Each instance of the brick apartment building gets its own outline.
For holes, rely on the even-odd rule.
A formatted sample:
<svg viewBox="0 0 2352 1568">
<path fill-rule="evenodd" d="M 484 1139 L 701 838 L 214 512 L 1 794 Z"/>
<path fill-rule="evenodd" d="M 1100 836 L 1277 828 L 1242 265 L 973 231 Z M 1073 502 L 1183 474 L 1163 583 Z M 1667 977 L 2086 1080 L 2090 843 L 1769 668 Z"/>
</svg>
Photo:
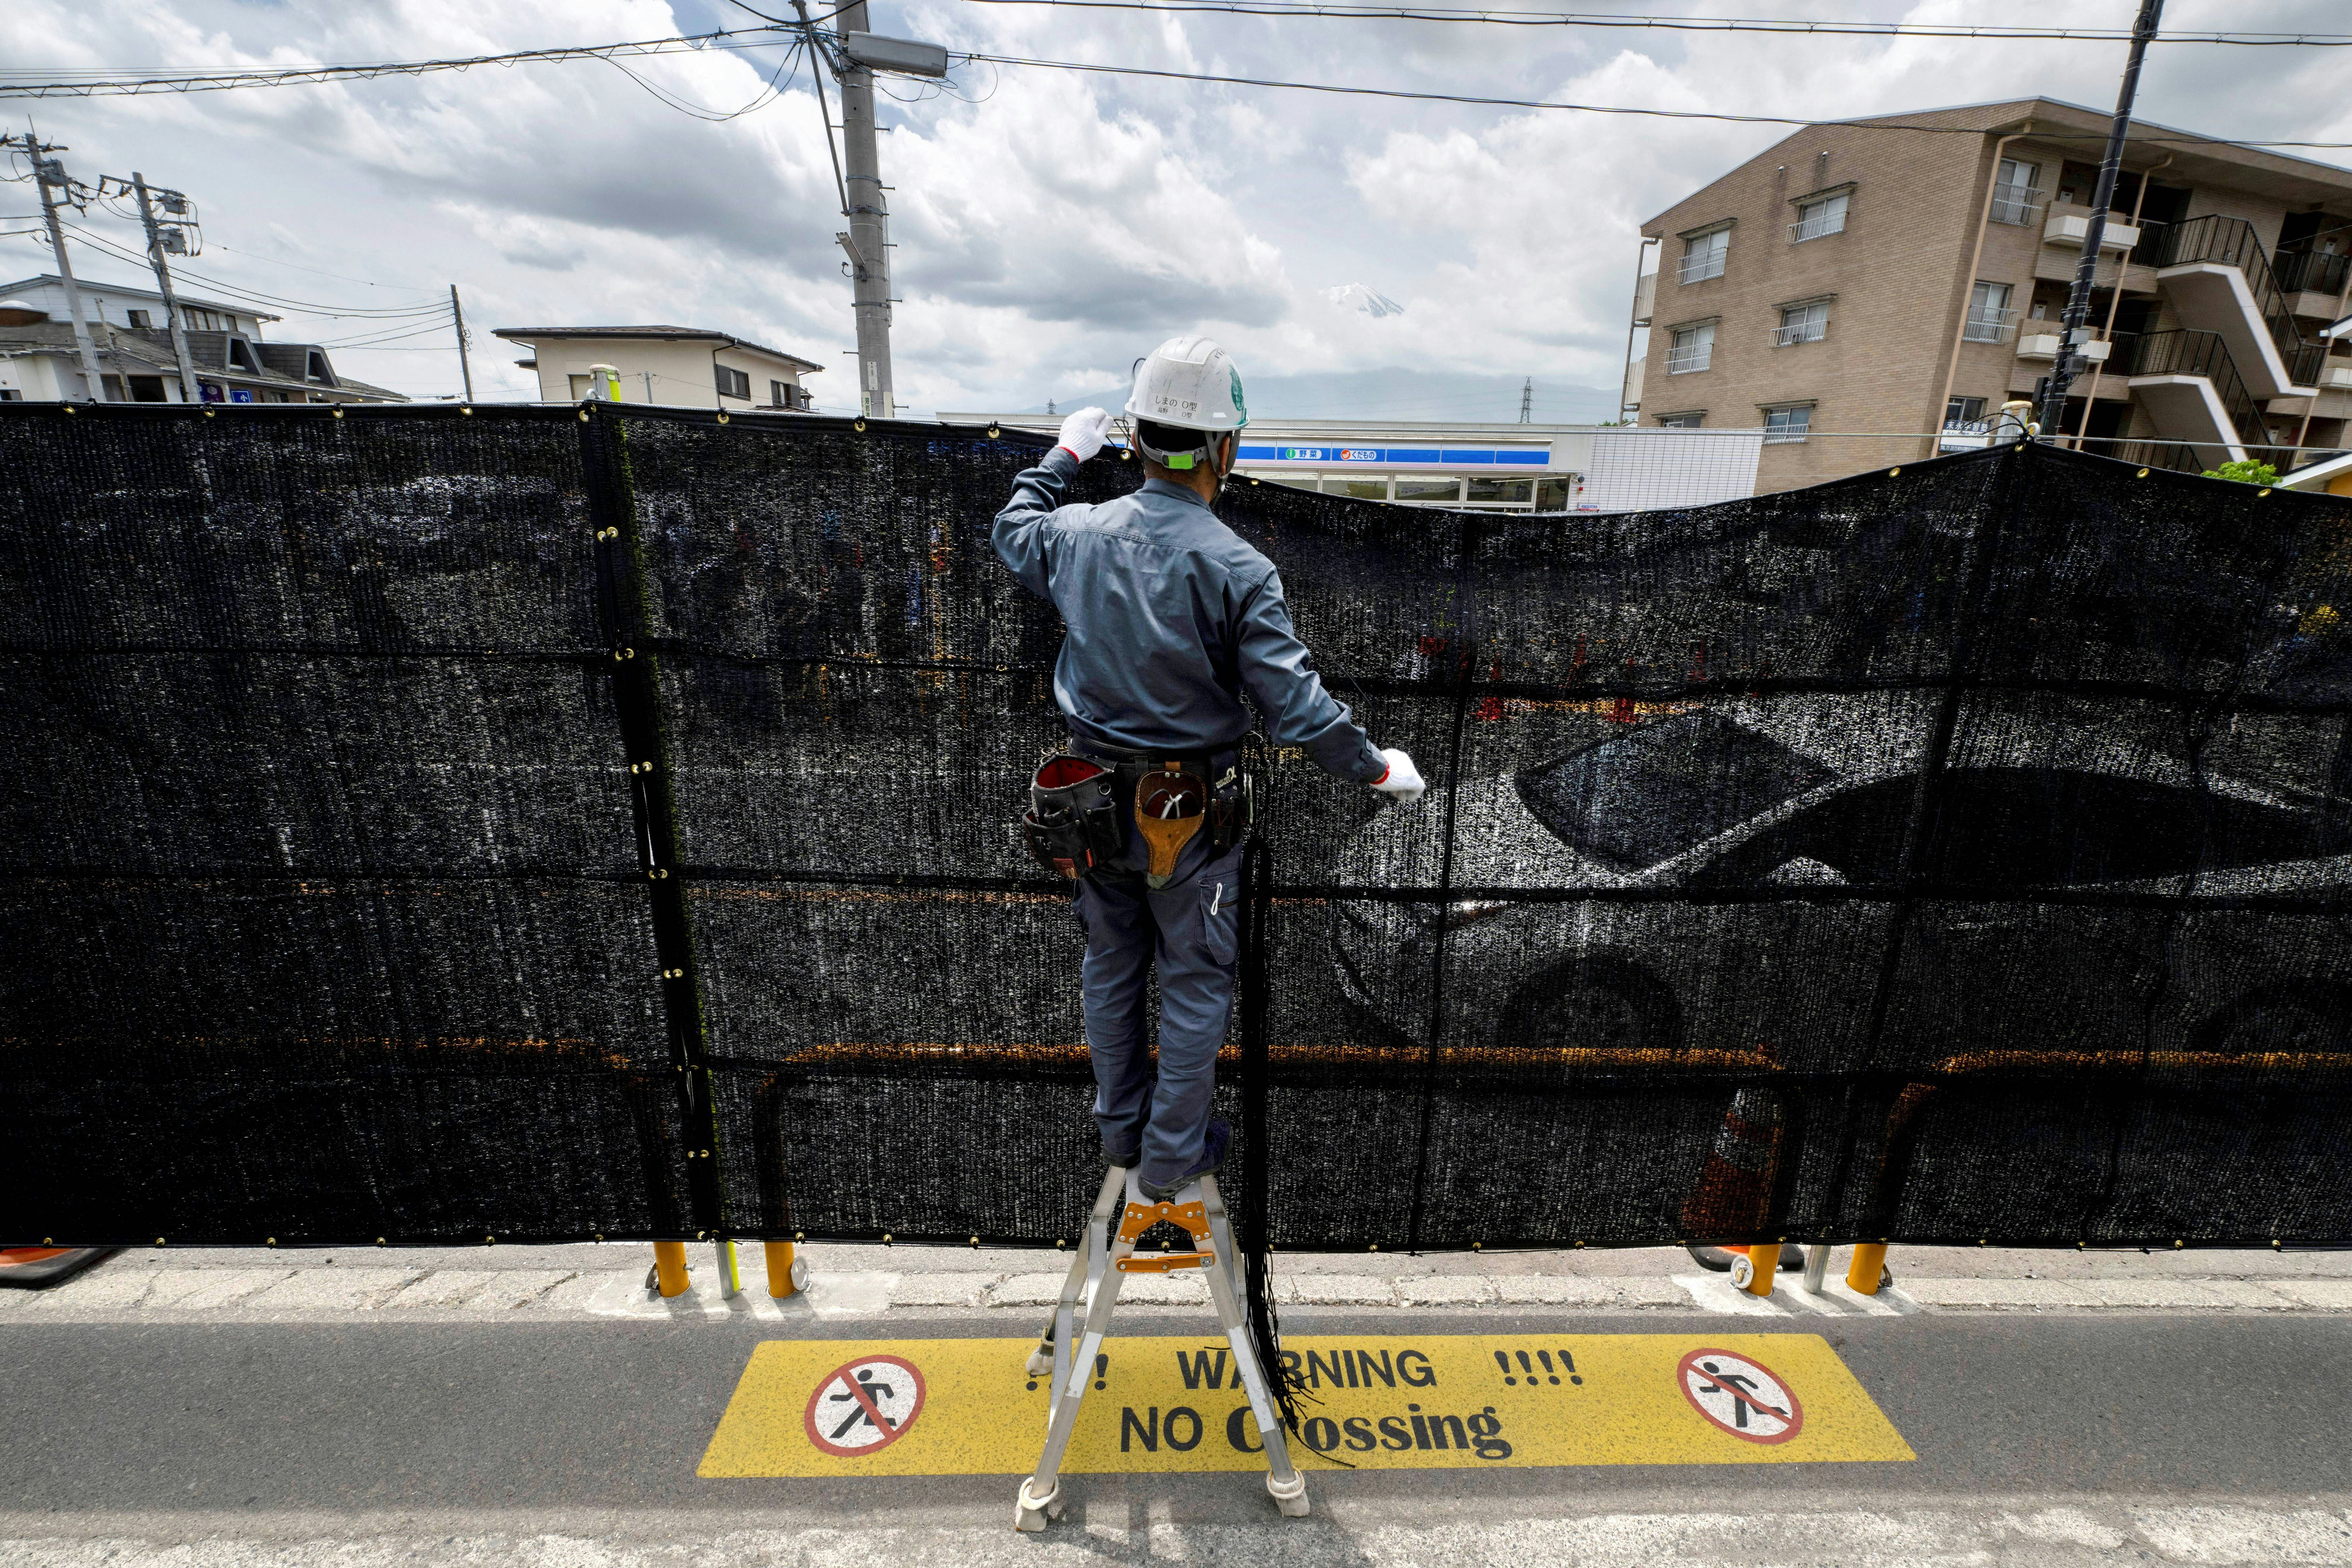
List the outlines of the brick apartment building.
<svg viewBox="0 0 2352 1568">
<path fill-rule="evenodd" d="M 1642 425 L 1766 428 L 1758 490 L 1784 489 L 1981 441 L 1970 429 L 2011 398 L 2030 398 L 2052 366 L 2108 125 L 2105 112 L 2040 98 L 1805 128 L 1643 225 L 1660 258 L 1637 292 L 1634 328 L 1647 327 L 1646 350 L 1629 366 L 1624 400 Z M 2094 371 L 2075 382 L 2063 429 L 2094 451 L 2167 467 L 2202 468 L 2250 455 L 2290 461 L 2263 446 L 2343 447 L 2352 410 L 2352 342 L 2320 340 L 2352 290 L 2352 171 L 2144 123 L 2135 124 L 2114 198 L 2090 315 Z M 1915 440 L 1842 438 L 1856 432 L 1910 433 Z"/>
</svg>

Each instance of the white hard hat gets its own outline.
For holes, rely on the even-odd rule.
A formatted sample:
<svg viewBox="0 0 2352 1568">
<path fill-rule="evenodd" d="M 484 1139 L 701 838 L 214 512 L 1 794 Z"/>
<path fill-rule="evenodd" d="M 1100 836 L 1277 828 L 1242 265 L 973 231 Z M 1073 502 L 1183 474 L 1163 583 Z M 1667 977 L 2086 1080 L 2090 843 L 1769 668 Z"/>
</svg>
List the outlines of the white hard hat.
<svg viewBox="0 0 2352 1568">
<path fill-rule="evenodd" d="M 1249 423 L 1241 382 L 1226 350 L 1206 336 L 1181 336 L 1168 340 L 1138 363 L 1131 393 L 1124 411 L 1129 416 L 1210 435 L 1238 431 Z M 1146 455 L 1164 463 L 1166 457 L 1140 441 Z"/>
</svg>

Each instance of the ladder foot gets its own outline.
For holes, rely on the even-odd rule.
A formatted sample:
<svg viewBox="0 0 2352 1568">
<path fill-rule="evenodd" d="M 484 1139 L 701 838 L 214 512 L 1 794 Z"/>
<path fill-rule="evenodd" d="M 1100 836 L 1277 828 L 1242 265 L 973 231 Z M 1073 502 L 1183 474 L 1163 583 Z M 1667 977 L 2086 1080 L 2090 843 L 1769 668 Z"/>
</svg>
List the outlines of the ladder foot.
<svg viewBox="0 0 2352 1568">
<path fill-rule="evenodd" d="M 1307 1483 L 1303 1473 L 1294 1471 L 1286 1482 L 1271 1475 L 1267 1478 L 1266 1488 L 1283 1516 L 1293 1518 L 1307 1517 L 1310 1511 L 1310 1503 L 1307 1494 Z"/>
<path fill-rule="evenodd" d="M 1046 1376 L 1054 1371 L 1052 1345 L 1050 1341 L 1040 1345 L 1028 1358 L 1025 1366 L 1027 1375 L 1034 1378 Z"/>
<path fill-rule="evenodd" d="M 1066 1508 L 1058 1477 L 1052 1490 L 1042 1500 L 1034 1498 L 1031 1490 L 1033 1478 L 1023 1481 L 1017 1497 L 1015 1530 L 1026 1532 L 1040 1532 L 1045 1530 L 1049 1521 L 1061 1518 Z"/>
</svg>

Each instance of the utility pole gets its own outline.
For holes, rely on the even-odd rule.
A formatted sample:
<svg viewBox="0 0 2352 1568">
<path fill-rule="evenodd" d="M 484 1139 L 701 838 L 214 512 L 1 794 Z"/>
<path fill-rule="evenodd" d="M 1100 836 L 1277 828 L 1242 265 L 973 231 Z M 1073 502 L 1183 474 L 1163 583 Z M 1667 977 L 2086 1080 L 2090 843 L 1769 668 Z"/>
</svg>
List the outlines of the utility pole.
<svg viewBox="0 0 2352 1568">
<path fill-rule="evenodd" d="M 866 417 L 895 417 L 896 405 L 889 345 L 891 307 L 886 190 L 879 174 L 873 81 L 876 69 L 940 79 L 948 74 L 948 54 L 941 46 L 868 33 L 866 0 L 856 0 L 835 14 L 835 33 L 828 42 L 809 20 L 805 0 L 793 0 L 813 54 L 837 77 L 843 98 L 843 204 L 850 229 L 835 236 L 846 254 L 852 280 L 860 381 L 859 408 Z M 825 131 L 830 152 L 832 146 L 829 113 Z M 818 99 L 823 110 L 823 88 L 819 78 Z"/>
<path fill-rule="evenodd" d="M 155 195 L 159 195 L 167 211 L 182 214 L 187 208 L 184 193 L 169 191 L 152 194 L 140 172 L 133 171 L 132 181 L 148 244 L 148 251 L 163 301 L 169 332 L 180 374 L 184 402 L 194 404 L 202 401 L 186 340 L 184 327 L 166 259 L 167 244 L 166 226 L 159 222 L 154 214 Z M 185 254 L 185 241 L 181 228 L 171 226 L 168 238 L 177 240 L 179 252 Z"/>
<path fill-rule="evenodd" d="M 21 143 L 32 162 L 56 264 L 63 285 L 75 341 L 86 378 L 88 397 L 92 401 L 104 401 L 104 387 L 93 340 L 82 312 L 78 287 L 69 265 L 53 188 L 65 190 L 70 201 L 70 180 L 60 162 L 46 154 L 68 149 L 59 144 L 45 144 L 38 141 L 37 129 L 29 129 Z M 0 147 L 17 141 L 15 137 L 0 141 Z"/>
<path fill-rule="evenodd" d="M 2076 372 L 2086 364 L 2080 349 L 2110 204 L 2116 182 L 2146 48 L 2157 31 L 2164 0 L 2143 0 L 2135 22 L 2126 66 L 2075 275 L 2063 319 L 2063 333 L 2052 372 L 2044 385 L 2039 423 L 2044 441 L 2054 437 L 2062 427 L 2067 391 Z"/>
<path fill-rule="evenodd" d="M 465 400 L 470 404 L 474 400 L 467 349 L 467 340 L 457 287 L 453 284 L 450 287 L 450 296 L 461 366 Z"/>
<path fill-rule="evenodd" d="M 1517 423 L 1528 425 L 1531 420 L 1532 380 L 1531 376 L 1524 380 Z"/>
<path fill-rule="evenodd" d="M 889 343 L 891 318 L 886 194 L 879 177 L 872 70 L 845 55 L 839 79 L 842 96 L 844 161 L 850 227 L 844 242 L 851 258 L 860 382 L 860 406 L 867 417 L 894 418 L 896 410 Z M 835 15 L 836 33 L 842 37 L 868 31 L 866 4 L 859 0 Z"/>
</svg>

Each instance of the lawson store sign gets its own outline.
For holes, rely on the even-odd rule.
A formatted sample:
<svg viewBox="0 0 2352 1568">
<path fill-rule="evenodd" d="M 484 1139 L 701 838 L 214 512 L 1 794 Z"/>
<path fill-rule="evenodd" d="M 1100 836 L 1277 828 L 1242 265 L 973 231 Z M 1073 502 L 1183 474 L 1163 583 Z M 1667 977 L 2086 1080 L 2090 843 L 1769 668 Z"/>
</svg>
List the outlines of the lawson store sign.
<svg viewBox="0 0 2352 1568">
<path fill-rule="evenodd" d="M 1468 467 L 1548 468 L 1550 455 L 1549 447 L 1517 448 L 1472 448 L 1425 446 L 1244 444 L 1240 447 L 1238 462 L 1335 465 Z"/>
</svg>

